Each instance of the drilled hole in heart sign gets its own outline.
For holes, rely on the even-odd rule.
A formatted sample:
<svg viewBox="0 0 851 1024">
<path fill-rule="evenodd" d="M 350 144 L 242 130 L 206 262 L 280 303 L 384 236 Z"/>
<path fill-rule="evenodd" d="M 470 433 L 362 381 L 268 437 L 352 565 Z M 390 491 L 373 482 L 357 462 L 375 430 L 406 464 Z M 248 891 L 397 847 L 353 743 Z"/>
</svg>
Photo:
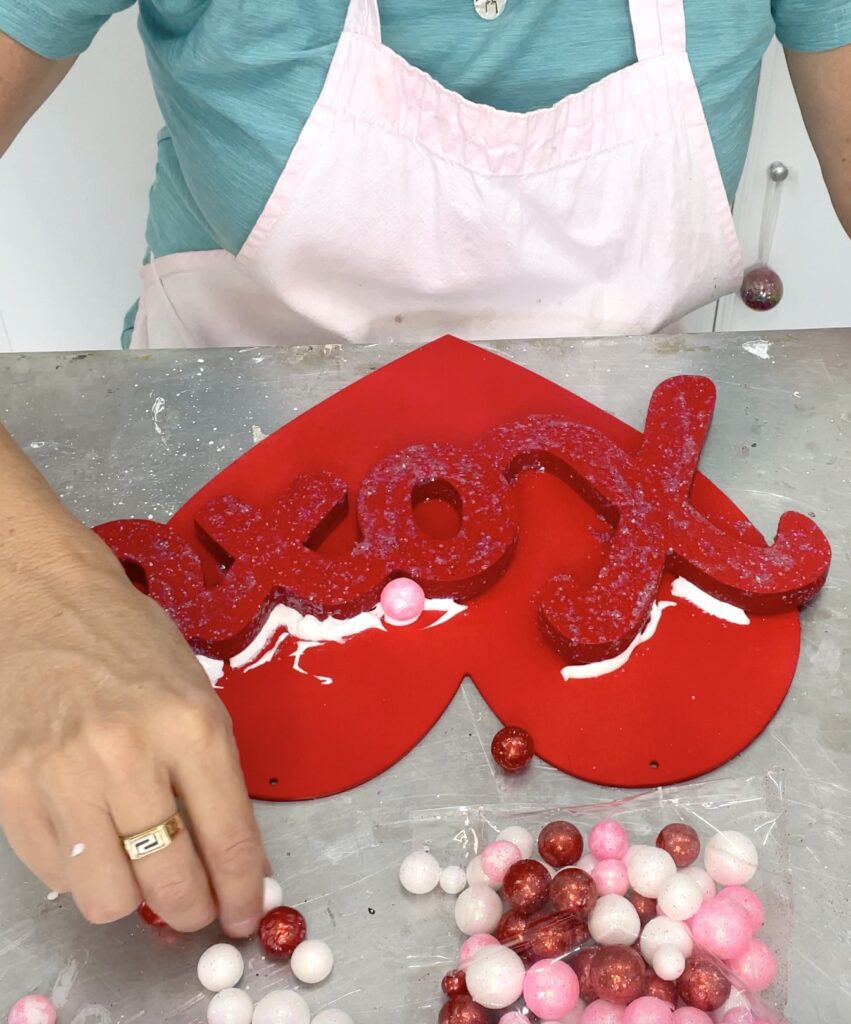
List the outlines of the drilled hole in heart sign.
<svg viewBox="0 0 851 1024">
<path fill-rule="evenodd" d="M 651 760 L 650 763 L 650 768 L 656 770 L 659 768 L 659 762 L 656 760 Z"/>
<path fill-rule="evenodd" d="M 455 488 L 445 481 L 435 480 L 419 485 L 412 490 L 412 501 L 415 521 L 420 531 L 426 536 L 439 540 L 447 540 L 456 536 L 461 529 L 462 521 L 462 504 L 460 496 Z"/>
</svg>

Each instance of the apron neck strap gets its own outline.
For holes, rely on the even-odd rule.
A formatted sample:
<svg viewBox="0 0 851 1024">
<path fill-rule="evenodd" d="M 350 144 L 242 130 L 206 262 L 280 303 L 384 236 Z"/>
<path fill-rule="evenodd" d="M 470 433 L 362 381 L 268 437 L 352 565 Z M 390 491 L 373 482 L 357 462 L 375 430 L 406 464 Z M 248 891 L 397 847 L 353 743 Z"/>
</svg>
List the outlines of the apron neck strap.
<svg viewBox="0 0 851 1024">
<path fill-rule="evenodd" d="M 637 55 L 639 62 L 666 55 L 686 53 L 686 29 L 684 0 L 629 0 L 630 13 L 635 39 Z"/>
<path fill-rule="evenodd" d="M 381 27 L 378 0 L 350 0 L 347 17 L 344 28 L 345 31 L 368 37 L 381 43 Z"/>
</svg>

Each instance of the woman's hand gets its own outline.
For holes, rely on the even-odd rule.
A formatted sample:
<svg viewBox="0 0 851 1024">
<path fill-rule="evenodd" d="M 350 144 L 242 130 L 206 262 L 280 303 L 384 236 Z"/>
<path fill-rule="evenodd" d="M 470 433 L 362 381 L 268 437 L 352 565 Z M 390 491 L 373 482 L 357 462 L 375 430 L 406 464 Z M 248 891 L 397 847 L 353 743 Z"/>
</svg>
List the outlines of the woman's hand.
<svg viewBox="0 0 851 1024">
<path fill-rule="evenodd" d="M 255 930 L 261 915 L 264 852 L 241 773 L 228 715 L 190 649 L 164 612 L 128 582 L 119 563 L 105 545 L 65 513 L 28 465 L 22 474 L 17 451 L 2 474 L 4 498 L 26 492 L 37 510 L 35 521 L 3 517 L 0 556 L 0 821 L 15 852 L 49 888 L 71 892 L 82 913 L 93 923 L 107 923 L 132 913 L 143 899 L 176 930 L 198 930 L 219 917 L 226 932 L 245 937 Z M 180 799 L 190 831 L 179 834 L 169 848 L 131 864 L 120 839 L 157 826 L 176 812 Z M 0 463 L 11 458 L 8 442 L 0 447 Z M 6 492 L 10 480 L 19 490 Z"/>
</svg>

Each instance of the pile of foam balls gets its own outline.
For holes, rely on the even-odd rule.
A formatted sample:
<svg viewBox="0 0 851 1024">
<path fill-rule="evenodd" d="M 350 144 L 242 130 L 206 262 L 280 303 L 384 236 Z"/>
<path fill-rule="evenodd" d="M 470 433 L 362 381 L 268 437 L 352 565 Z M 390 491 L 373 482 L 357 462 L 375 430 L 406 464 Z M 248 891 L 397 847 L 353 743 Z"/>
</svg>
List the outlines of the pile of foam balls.
<svg viewBox="0 0 851 1024">
<path fill-rule="evenodd" d="M 718 831 L 703 846 L 696 830 L 685 823 L 671 823 L 661 830 L 654 845 L 631 845 L 626 830 L 617 820 L 602 820 L 589 831 L 587 848 L 580 830 L 568 821 L 551 821 L 536 839 L 524 828 L 511 825 L 466 866 L 442 866 L 430 852 L 413 852 L 401 863 L 400 881 L 405 891 L 422 896 L 439 888 L 455 897 L 455 923 L 464 937 L 456 968 L 443 978 L 442 988 L 447 1000 L 439 1012 L 438 1024 L 648 1024 L 768 1024 L 749 997 L 770 987 L 778 970 L 773 952 L 756 935 L 764 924 L 763 904 L 748 886 L 758 870 L 758 851 L 747 835 L 734 831 Z"/>
</svg>

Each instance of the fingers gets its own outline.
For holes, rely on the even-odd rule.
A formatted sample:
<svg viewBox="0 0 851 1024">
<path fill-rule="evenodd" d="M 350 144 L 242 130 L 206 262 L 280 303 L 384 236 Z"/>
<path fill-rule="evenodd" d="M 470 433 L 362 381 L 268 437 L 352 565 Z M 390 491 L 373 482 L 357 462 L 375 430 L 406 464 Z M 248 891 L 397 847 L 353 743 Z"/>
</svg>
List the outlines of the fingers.
<svg viewBox="0 0 851 1024">
<path fill-rule="evenodd" d="M 19 858 L 49 889 L 64 893 L 68 888 L 68 881 L 63 858 L 60 854 L 59 840 L 41 795 L 28 776 L 22 774 L 17 777 L 5 780 L 0 791 L 0 820 L 11 848 Z"/>
<path fill-rule="evenodd" d="M 246 792 L 239 760 L 229 725 L 216 716 L 216 723 L 204 740 L 202 754 L 195 743 L 188 742 L 172 769 L 175 783 L 191 817 L 195 839 L 215 891 L 221 924 L 226 932 L 235 937 L 247 937 L 255 931 L 262 916 L 262 895 L 264 870 L 267 862 L 250 801 Z"/>
<path fill-rule="evenodd" d="M 175 930 L 194 933 L 216 920 L 217 912 L 207 875 L 189 832 L 182 831 L 168 848 L 131 864 L 144 899 L 153 910 Z M 155 827 L 170 818 L 178 807 L 166 769 L 149 761 L 142 764 L 132 778 L 113 777 L 108 787 L 107 797 L 113 820 L 120 835 L 131 836 Z"/>
</svg>

